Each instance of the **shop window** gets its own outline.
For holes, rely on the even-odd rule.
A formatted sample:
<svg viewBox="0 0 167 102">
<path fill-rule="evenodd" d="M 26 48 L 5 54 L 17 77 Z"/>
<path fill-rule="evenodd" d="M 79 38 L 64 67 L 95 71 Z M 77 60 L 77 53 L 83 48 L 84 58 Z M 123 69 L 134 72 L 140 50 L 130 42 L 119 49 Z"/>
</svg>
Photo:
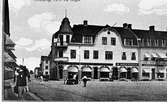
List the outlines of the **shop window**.
<svg viewBox="0 0 167 102">
<path fill-rule="evenodd" d="M 110 60 L 114 59 L 113 58 L 113 52 L 111 51 L 105 51 L 105 59 Z"/>
<path fill-rule="evenodd" d="M 89 50 L 84 50 L 84 59 L 89 59 Z"/>
<path fill-rule="evenodd" d="M 154 57 L 152 57 L 151 60 L 154 61 L 157 59 Z"/>
<path fill-rule="evenodd" d="M 107 45 L 107 37 L 102 37 L 102 45 Z"/>
<path fill-rule="evenodd" d="M 157 78 L 164 78 L 164 73 L 157 73 Z"/>
<path fill-rule="evenodd" d="M 109 72 L 100 72 L 100 77 L 103 78 L 109 78 Z"/>
<path fill-rule="evenodd" d="M 122 55 L 122 60 L 126 60 L 126 52 L 123 52 Z"/>
<path fill-rule="evenodd" d="M 85 77 L 91 78 L 92 76 L 91 72 L 82 72 L 82 77 L 87 76 Z"/>
<path fill-rule="evenodd" d="M 136 60 L 136 53 L 134 52 L 132 52 L 132 55 L 131 60 Z"/>
<path fill-rule="evenodd" d="M 93 59 L 98 59 L 98 52 L 99 51 L 95 50 L 93 52 Z"/>
<path fill-rule="evenodd" d="M 76 57 L 76 50 L 71 50 L 71 59 L 75 59 Z"/>
<path fill-rule="evenodd" d="M 45 69 L 48 69 L 48 66 L 45 66 Z"/>
<path fill-rule="evenodd" d="M 87 44 L 91 44 L 92 42 L 92 37 L 90 36 L 84 36 L 84 43 Z"/>
<path fill-rule="evenodd" d="M 116 38 L 111 37 L 111 45 L 116 45 Z"/>
<path fill-rule="evenodd" d="M 145 77 L 150 77 L 150 73 L 142 73 L 142 76 Z"/>
<path fill-rule="evenodd" d="M 148 57 L 144 57 L 144 61 L 148 61 L 149 58 Z"/>
</svg>

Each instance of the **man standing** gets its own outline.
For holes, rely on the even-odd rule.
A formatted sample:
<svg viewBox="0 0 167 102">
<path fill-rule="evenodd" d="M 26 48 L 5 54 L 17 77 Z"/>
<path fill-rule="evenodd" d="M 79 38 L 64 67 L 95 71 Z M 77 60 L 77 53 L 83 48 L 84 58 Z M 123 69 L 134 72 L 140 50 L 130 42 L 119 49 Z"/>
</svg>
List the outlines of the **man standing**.
<svg viewBox="0 0 167 102">
<path fill-rule="evenodd" d="M 84 87 L 86 87 L 87 81 L 87 77 L 85 75 L 82 79 L 84 84 Z"/>
<path fill-rule="evenodd" d="M 29 76 L 28 71 L 25 66 L 20 66 L 20 68 L 21 69 L 17 70 L 18 75 L 16 75 L 16 85 L 18 88 L 18 98 L 21 100 L 23 100 L 23 95 L 27 88 Z"/>
</svg>

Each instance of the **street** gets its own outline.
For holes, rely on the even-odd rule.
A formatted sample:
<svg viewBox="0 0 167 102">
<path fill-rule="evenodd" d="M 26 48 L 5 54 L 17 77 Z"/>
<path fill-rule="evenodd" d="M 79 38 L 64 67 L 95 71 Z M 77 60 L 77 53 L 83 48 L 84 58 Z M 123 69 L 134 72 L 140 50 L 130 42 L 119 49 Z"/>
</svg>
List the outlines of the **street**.
<svg viewBox="0 0 167 102">
<path fill-rule="evenodd" d="M 132 101 L 137 100 L 137 101 L 141 100 L 148 101 L 158 101 L 156 100 L 166 101 L 167 99 L 167 89 L 166 84 L 167 86 L 167 81 L 140 81 L 136 82 L 114 81 L 115 82 L 101 81 L 96 80 L 94 81 L 89 81 L 87 85 L 87 87 L 83 87 L 83 83 L 81 82 L 80 84 L 76 85 L 64 85 L 64 82 L 62 81 L 56 81 L 40 82 L 39 80 L 33 79 L 30 84 L 30 91 L 43 100 L 65 101 L 118 101 L 125 100 Z"/>
</svg>

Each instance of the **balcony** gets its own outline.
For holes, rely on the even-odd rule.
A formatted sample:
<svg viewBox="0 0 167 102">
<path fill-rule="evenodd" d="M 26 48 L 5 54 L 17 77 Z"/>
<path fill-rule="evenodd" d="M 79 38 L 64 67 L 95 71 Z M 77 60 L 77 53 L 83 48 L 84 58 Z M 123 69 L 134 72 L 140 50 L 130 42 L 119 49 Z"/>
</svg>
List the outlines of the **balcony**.
<svg viewBox="0 0 167 102">
<path fill-rule="evenodd" d="M 59 58 L 55 58 L 54 61 L 55 61 L 58 62 L 56 61 L 67 62 L 68 61 L 68 57 L 57 57 Z"/>
<path fill-rule="evenodd" d="M 59 42 L 53 44 L 56 46 L 54 47 L 65 48 L 69 45 L 65 42 L 61 43 Z"/>
</svg>

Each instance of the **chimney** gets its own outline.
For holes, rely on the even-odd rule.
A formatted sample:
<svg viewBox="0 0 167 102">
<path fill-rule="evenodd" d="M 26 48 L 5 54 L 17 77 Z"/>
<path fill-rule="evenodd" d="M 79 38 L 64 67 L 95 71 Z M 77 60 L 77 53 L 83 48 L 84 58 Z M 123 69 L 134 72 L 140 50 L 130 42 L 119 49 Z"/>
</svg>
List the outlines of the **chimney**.
<svg viewBox="0 0 167 102">
<path fill-rule="evenodd" d="M 86 20 L 83 21 L 84 26 L 87 26 L 88 25 L 88 21 Z"/>
<path fill-rule="evenodd" d="M 149 30 L 152 32 L 153 31 L 155 31 L 155 26 L 149 26 Z"/>
<path fill-rule="evenodd" d="M 125 28 L 129 25 L 127 23 L 123 23 L 123 28 Z"/>
<path fill-rule="evenodd" d="M 132 24 L 128 24 L 128 28 L 131 29 L 132 29 Z"/>
</svg>

